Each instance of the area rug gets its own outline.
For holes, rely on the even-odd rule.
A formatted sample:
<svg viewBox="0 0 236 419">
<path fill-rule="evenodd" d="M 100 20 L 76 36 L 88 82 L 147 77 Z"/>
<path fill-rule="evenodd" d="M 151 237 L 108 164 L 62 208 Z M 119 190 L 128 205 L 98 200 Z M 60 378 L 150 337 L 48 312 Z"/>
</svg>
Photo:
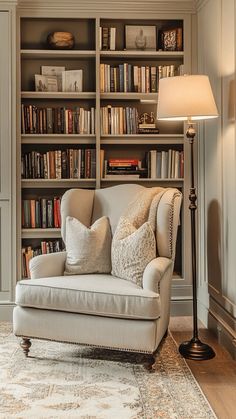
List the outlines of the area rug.
<svg viewBox="0 0 236 419">
<path fill-rule="evenodd" d="M 43 418 L 120 419 L 174 419 L 178 418 L 187 419 L 215 418 L 214 414 L 186 363 L 180 356 L 171 335 L 166 338 L 155 357 L 154 369 L 149 370 L 149 360 L 147 356 L 53 342 L 33 340 L 29 358 L 25 358 L 19 344 L 19 339 L 13 336 L 10 324 L 0 323 L 0 419 L 19 418 Z"/>
</svg>

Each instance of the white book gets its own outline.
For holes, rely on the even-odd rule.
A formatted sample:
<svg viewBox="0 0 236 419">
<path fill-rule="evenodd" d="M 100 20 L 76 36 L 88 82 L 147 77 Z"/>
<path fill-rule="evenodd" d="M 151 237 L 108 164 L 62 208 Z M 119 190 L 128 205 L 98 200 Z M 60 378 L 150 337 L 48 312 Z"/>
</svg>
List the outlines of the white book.
<svg viewBox="0 0 236 419">
<path fill-rule="evenodd" d="M 115 49 L 116 37 L 116 29 L 115 27 L 111 27 L 110 30 L 110 50 L 115 50 L 116 48 Z"/>
<path fill-rule="evenodd" d="M 166 151 L 162 151 L 161 153 L 162 158 L 161 163 L 161 178 L 163 179 L 167 178 L 167 173 L 168 169 L 167 160 L 168 153 Z"/>
<path fill-rule="evenodd" d="M 144 66 L 142 66 L 141 69 L 141 93 L 145 93 L 146 89 L 145 77 L 146 71 L 146 70 Z"/>
<path fill-rule="evenodd" d="M 87 134 L 90 134 L 91 130 L 91 111 L 89 111 L 91 110 L 87 111 Z"/>
<path fill-rule="evenodd" d="M 99 27 L 99 50 L 102 50 L 102 27 Z"/>
<path fill-rule="evenodd" d="M 156 171 L 157 163 L 157 151 L 155 150 L 151 150 L 150 153 L 150 164 L 151 168 L 150 173 L 150 178 L 152 179 L 156 179 L 157 175 Z"/>
<path fill-rule="evenodd" d="M 134 86 L 134 91 L 137 92 L 139 91 L 138 73 L 138 66 L 133 66 L 133 70 Z"/>
<path fill-rule="evenodd" d="M 180 153 L 181 152 L 177 151 L 175 153 L 175 165 L 174 178 L 176 179 L 180 177 Z"/>
<path fill-rule="evenodd" d="M 91 109 L 91 134 L 95 134 L 95 109 L 93 106 Z"/>
<path fill-rule="evenodd" d="M 171 176 L 169 177 L 174 178 L 175 176 L 175 155 L 176 151 L 174 149 L 172 152 L 172 156 L 171 171 Z"/>
<path fill-rule="evenodd" d="M 172 151 L 174 150 L 170 149 L 168 151 L 168 176 L 166 177 L 171 178 L 171 174 L 172 162 Z"/>
<path fill-rule="evenodd" d="M 83 70 L 79 69 L 81 70 L 70 70 L 62 72 L 62 91 L 67 92 L 82 92 L 82 84 L 83 74 Z"/>
</svg>

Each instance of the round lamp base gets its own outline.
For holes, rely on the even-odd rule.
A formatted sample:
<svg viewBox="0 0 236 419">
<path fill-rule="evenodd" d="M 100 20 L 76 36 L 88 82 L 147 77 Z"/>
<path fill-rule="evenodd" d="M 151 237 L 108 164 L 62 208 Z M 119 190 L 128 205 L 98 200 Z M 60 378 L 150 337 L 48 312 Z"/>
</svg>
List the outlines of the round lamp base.
<svg viewBox="0 0 236 419">
<path fill-rule="evenodd" d="M 208 345 L 204 343 L 203 343 L 198 339 L 192 339 L 192 340 L 184 342 L 179 346 L 179 351 L 182 356 L 187 359 L 196 360 L 205 360 L 212 359 L 215 355 L 215 353 L 212 348 Z"/>
</svg>

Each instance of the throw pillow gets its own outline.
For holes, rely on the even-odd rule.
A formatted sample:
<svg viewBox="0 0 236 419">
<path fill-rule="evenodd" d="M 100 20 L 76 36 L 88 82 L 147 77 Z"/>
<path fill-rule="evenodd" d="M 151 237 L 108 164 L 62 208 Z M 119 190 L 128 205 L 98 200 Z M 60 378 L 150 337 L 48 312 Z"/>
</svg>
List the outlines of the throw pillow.
<svg viewBox="0 0 236 419">
<path fill-rule="evenodd" d="M 66 217 L 66 243 L 67 257 L 65 267 L 65 275 L 99 273 L 111 273 L 111 232 L 109 220 L 106 216 L 99 219 L 89 228 L 82 224 L 80 221 L 73 217 Z"/>
<path fill-rule="evenodd" d="M 112 275 L 135 282 L 137 285 L 142 286 L 143 272 L 148 263 L 156 257 L 156 241 L 154 233 L 150 223 L 147 221 L 142 226 L 137 229 L 129 219 L 128 217 L 121 216 L 112 241 Z"/>
</svg>

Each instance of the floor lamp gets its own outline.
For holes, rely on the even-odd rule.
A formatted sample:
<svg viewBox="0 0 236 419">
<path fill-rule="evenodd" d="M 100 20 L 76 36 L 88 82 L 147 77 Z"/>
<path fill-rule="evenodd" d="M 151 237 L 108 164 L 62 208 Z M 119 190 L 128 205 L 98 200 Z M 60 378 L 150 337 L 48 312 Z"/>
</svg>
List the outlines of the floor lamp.
<svg viewBox="0 0 236 419">
<path fill-rule="evenodd" d="M 191 246 L 192 268 L 193 309 L 193 336 L 191 340 L 183 343 L 179 346 L 179 351 L 184 358 L 195 360 L 205 360 L 213 358 L 215 354 L 212 348 L 208 345 L 200 341 L 198 334 L 197 297 L 196 253 L 196 236 L 195 217 L 197 196 L 194 181 L 194 168 L 193 145 L 196 132 L 192 121 L 214 118 L 218 117 L 218 113 L 208 77 L 204 75 L 187 75 L 185 76 L 179 76 L 160 79 L 157 114 L 158 120 L 181 121 L 187 121 L 188 127 L 186 132 L 186 136 L 190 144 L 190 173 L 191 179 L 189 199 L 190 203 L 189 207 L 191 218 Z"/>
</svg>

